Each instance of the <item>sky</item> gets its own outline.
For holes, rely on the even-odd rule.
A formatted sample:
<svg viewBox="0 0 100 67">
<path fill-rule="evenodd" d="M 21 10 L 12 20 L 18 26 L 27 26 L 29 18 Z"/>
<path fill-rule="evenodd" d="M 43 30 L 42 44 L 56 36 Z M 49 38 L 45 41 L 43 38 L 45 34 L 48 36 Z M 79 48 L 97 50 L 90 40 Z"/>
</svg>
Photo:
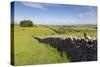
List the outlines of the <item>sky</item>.
<svg viewBox="0 0 100 67">
<path fill-rule="evenodd" d="M 61 4 L 45 3 L 28 2 L 27 2 L 14 2 L 14 8 L 12 6 L 11 9 L 14 9 L 11 13 L 14 15 L 14 22 L 15 24 L 19 24 L 21 22 L 19 21 L 26 20 L 30 20 L 35 24 L 50 25 L 68 25 L 83 24 L 97 24 L 97 7 L 95 6 L 89 6 L 77 5 Z"/>
</svg>

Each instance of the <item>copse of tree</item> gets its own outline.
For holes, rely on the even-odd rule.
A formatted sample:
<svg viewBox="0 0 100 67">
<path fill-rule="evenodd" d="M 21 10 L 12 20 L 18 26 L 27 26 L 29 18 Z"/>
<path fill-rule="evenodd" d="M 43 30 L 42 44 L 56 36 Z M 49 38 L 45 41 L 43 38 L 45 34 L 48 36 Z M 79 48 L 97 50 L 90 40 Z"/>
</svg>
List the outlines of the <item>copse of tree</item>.
<svg viewBox="0 0 100 67">
<path fill-rule="evenodd" d="M 20 26 L 23 27 L 33 27 L 34 25 L 32 21 L 30 20 L 24 20 L 20 22 Z"/>
</svg>

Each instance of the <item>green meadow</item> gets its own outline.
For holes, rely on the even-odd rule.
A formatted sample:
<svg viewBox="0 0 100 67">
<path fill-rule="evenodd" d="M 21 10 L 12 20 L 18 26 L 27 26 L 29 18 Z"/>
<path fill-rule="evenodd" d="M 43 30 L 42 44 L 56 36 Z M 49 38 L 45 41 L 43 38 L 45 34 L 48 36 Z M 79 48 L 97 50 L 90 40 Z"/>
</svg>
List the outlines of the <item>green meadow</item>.
<svg viewBox="0 0 100 67">
<path fill-rule="evenodd" d="M 90 26 L 84 27 L 86 26 L 80 27 L 76 27 L 78 26 L 74 27 L 74 26 L 68 27 L 66 26 L 61 28 L 60 26 L 60 28 L 65 30 L 64 31 L 64 32 L 60 34 L 55 31 L 58 31 L 59 32 L 59 26 L 48 26 L 50 27 L 39 25 L 32 27 L 20 27 L 19 25 L 15 25 L 14 28 L 14 59 L 15 65 L 21 65 L 36 64 L 44 64 L 59 63 L 65 63 L 70 62 L 70 59 L 66 56 L 64 54 L 62 58 L 60 55 L 60 54 L 56 49 L 52 47 L 48 44 L 41 43 L 36 40 L 37 39 L 32 38 L 32 35 L 43 36 L 41 37 L 52 36 L 58 36 L 62 35 L 68 37 L 66 36 L 70 36 L 83 37 L 83 33 L 86 32 L 87 34 L 88 35 L 92 37 L 96 37 L 96 30 L 93 25 L 92 27 Z"/>
</svg>

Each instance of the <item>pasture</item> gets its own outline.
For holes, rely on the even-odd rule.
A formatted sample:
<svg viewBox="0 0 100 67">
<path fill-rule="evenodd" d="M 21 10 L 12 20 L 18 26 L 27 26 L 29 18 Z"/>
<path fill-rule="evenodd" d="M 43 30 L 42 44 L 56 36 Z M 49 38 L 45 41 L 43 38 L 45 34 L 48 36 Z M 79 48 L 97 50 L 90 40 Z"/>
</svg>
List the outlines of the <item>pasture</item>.
<svg viewBox="0 0 100 67">
<path fill-rule="evenodd" d="M 58 53 L 57 49 L 53 48 L 48 44 L 44 44 L 37 41 L 36 39 L 32 38 L 32 35 L 40 36 L 44 37 L 49 36 L 63 36 L 67 37 L 70 36 L 83 37 L 83 33 L 88 33 L 86 34 L 92 37 L 95 37 L 96 39 L 97 32 L 96 34 L 96 30 L 92 25 L 92 27 L 90 26 L 86 27 L 88 26 L 84 27 L 86 26 L 80 27 L 73 27 L 75 26 L 69 27 L 62 27 L 63 30 L 64 28 L 64 32 L 60 34 L 55 31 L 59 31 L 59 26 L 51 26 L 47 27 L 47 26 L 38 25 L 34 27 L 20 27 L 19 25 L 15 25 L 14 28 L 14 45 L 15 65 L 20 65 L 35 64 L 44 64 L 59 63 L 63 63 L 70 62 L 70 60 L 67 56 L 66 58 L 66 55 L 60 56 L 59 51 Z"/>
</svg>

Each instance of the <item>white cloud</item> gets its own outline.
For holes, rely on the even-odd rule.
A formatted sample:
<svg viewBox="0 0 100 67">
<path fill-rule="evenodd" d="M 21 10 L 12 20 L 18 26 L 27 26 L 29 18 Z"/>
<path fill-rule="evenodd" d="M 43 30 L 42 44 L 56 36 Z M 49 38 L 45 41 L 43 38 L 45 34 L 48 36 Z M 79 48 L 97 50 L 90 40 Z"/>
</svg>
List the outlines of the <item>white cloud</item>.
<svg viewBox="0 0 100 67">
<path fill-rule="evenodd" d="M 94 11 L 94 7 L 86 7 L 88 8 L 88 12 L 81 13 L 77 16 L 80 18 L 89 17 L 93 17 L 95 15 L 96 11 L 95 9 Z"/>
<path fill-rule="evenodd" d="M 86 12 L 88 13 L 81 13 L 78 15 L 80 19 L 81 18 L 88 17 L 92 17 L 94 15 L 90 12 Z"/>
<path fill-rule="evenodd" d="M 22 4 L 28 7 L 36 8 L 44 10 L 47 8 L 45 6 L 39 3 L 32 3 L 26 2 L 22 2 Z"/>
<path fill-rule="evenodd" d="M 35 3 L 27 2 L 22 2 L 22 4 L 28 7 L 36 8 L 44 10 L 47 9 L 48 6 L 58 6 L 59 4 L 47 3 L 39 3 L 33 2 Z"/>
</svg>

